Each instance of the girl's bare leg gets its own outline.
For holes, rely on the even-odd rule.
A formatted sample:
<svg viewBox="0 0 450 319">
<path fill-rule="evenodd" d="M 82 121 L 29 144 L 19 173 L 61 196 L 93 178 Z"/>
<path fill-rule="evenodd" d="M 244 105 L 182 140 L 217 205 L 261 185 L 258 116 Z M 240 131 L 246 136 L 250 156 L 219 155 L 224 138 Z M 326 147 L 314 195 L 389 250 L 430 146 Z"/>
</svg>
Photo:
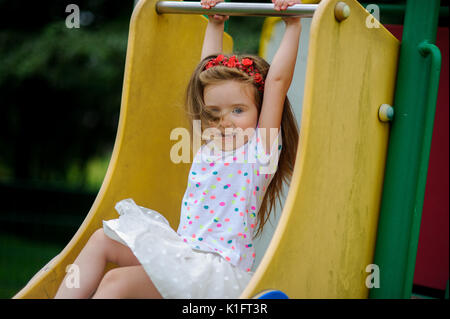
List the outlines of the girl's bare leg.
<svg viewBox="0 0 450 319">
<path fill-rule="evenodd" d="M 120 267 L 135 266 L 140 265 L 139 261 L 128 247 L 112 239 L 105 235 L 101 227 L 92 235 L 76 259 L 73 264 L 77 266 L 79 271 L 79 287 L 73 287 L 65 283 L 70 273 L 65 277 L 54 298 L 89 298 L 96 290 L 103 276 L 107 262 L 114 263 Z"/>
<path fill-rule="evenodd" d="M 148 276 L 141 264 L 140 265 L 138 266 L 122 267 L 113 269 L 106 273 L 97 290 L 93 297 L 95 299 L 129 298 L 138 299 L 161 299 L 162 297 Z"/>
</svg>

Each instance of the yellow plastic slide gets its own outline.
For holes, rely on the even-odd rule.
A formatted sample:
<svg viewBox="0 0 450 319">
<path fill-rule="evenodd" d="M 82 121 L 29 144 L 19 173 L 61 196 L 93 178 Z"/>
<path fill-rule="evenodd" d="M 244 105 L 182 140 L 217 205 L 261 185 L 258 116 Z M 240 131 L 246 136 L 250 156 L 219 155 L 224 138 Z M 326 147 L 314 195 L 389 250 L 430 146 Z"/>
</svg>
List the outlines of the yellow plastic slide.
<svg viewBox="0 0 450 319">
<path fill-rule="evenodd" d="M 384 28 L 368 28 L 365 23 L 369 13 L 354 0 L 344 1 L 351 9 L 350 17 L 340 22 L 335 19 L 336 0 L 321 1 L 314 15 L 311 27 L 299 146 L 294 174 L 280 220 L 271 242 L 255 274 L 240 298 L 251 298 L 267 289 L 281 290 L 291 298 L 366 298 L 369 292 L 365 284 L 367 265 L 372 263 L 389 131 L 389 125 L 378 120 L 378 109 L 382 103 L 392 104 L 393 100 L 399 45 L 398 41 Z M 174 229 L 178 226 L 181 200 L 185 189 L 190 163 L 174 164 L 170 158 L 170 149 L 177 141 L 170 141 L 170 133 L 176 127 L 189 127 L 183 111 L 183 94 L 190 75 L 199 60 L 207 20 L 203 16 L 189 15 L 157 15 L 155 11 L 156 0 L 143 0 L 136 5 L 131 19 L 120 117 L 115 146 L 104 182 L 94 203 L 82 225 L 64 250 L 30 280 L 14 298 L 53 298 L 64 277 L 67 265 L 72 263 L 92 233 L 101 226 L 101 221 L 118 217 L 113 207 L 118 200 L 131 197 L 140 205 L 154 209 L 164 214 Z M 224 47 L 227 53 L 232 51 L 232 38 L 225 34 Z"/>
</svg>

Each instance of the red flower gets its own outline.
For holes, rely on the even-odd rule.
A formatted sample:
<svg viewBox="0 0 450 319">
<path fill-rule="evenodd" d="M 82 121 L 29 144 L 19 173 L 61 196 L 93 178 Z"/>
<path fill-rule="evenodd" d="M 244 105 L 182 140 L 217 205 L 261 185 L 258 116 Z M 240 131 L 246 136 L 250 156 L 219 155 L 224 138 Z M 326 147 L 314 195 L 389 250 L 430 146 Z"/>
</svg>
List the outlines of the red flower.
<svg viewBox="0 0 450 319">
<path fill-rule="evenodd" d="M 222 54 L 218 55 L 216 59 L 214 60 L 218 62 L 219 62 L 223 61 L 224 57 L 224 56 L 225 55 Z"/>
<path fill-rule="evenodd" d="M 260 73 L 256 73 L 254 76 L 255 82 L 258 83 L 262 82 L 263 79 Z"/>
<path fill-rule="evenodd" d="M 236 56 L 231 56 L 233 57 L 230 57 L 226 65 L 226 66 L 231 67 L 235 67 L 237 62 L 236 60 Z"/>
<path fill-rule="evenodd" d="M 253 61 L 251 59 L 245 58 L 241 60 L 241 61 L 244 66 L 249 66 L 253 64 Z"/>
</svg>

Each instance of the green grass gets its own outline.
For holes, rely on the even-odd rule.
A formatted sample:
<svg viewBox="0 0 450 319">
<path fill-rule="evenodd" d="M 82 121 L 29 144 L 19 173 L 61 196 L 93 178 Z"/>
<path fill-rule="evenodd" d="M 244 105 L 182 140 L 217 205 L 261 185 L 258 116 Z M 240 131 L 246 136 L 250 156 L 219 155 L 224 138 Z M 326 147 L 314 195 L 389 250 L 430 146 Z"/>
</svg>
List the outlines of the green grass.
<svg viewBox="0 0 450 319">
<path fill-rule="evenodd" d="M 30 240 L 9 234 L 0 233 L 0 299 L 11 298 L 24 287 L 33 276 L 65 247 L 56 244 Z"/>
</svg>

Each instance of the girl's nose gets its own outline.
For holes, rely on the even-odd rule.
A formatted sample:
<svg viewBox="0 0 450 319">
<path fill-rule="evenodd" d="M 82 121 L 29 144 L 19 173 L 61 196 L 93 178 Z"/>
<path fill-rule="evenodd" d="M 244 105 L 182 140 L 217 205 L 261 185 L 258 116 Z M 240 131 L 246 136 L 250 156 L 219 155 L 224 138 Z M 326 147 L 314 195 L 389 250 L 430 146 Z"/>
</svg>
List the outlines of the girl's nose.
<svg viewBox="0 0 450 319">
<path fill-rule="evenodd" d="M 220 125 L 225 128 L 228 127 L 232 127 L 232 121 L 230 121 L 228 114 L 226 115 L 221 118 Z"/>
</svg>

